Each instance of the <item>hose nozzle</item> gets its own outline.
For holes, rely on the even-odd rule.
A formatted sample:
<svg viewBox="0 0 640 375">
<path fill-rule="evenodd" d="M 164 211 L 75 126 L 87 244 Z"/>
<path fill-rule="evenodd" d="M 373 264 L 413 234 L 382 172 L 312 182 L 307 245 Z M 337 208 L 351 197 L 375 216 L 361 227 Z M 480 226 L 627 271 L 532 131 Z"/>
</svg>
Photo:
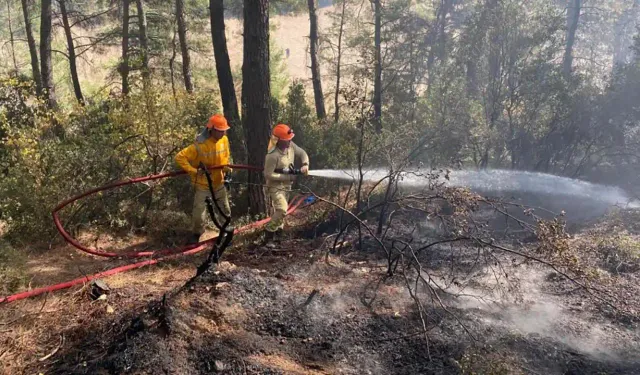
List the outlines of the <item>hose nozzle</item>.
<svg viewBox="0 0 640 375">
<path fill-rule="evenodd" d="M 301 169 L 297 168 L 294 168 L 293 164 L 286 168 L 277 168 L 273 171 L 276 173 L 285 174 L 298 175 L 302 174 Z"/>
</svg>

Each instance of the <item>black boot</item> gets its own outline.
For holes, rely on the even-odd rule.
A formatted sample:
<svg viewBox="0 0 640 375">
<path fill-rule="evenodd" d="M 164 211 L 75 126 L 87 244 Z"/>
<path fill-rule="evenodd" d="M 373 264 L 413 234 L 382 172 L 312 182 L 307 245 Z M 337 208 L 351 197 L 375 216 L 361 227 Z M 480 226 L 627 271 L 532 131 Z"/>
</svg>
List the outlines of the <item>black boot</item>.
<svg viewBox="0 0 640 375">
<path fill-rule="evenodd" d="M 192 233 L 189 237 L 187 244 L 187 245 L 191 245 L 196 244 L 199 242 L 199 237 L 200 239 L 201 234 L 197 233 Z"/>
<path fill-rule="evenodd" d="M 267 248 L 271 248 L 275 247 L 275 243 L 277 239 L 277 232 L 275 232 L 265 231 L 264 244 Z"/>
<path fill-rule="evenodd" d="M 280 242 L 282 241 L 284 237 L 284 233 L 283 229 L 279 229 L 275 232 L 274 233 L 274 241 L 279 243 Z"/>
</svg>

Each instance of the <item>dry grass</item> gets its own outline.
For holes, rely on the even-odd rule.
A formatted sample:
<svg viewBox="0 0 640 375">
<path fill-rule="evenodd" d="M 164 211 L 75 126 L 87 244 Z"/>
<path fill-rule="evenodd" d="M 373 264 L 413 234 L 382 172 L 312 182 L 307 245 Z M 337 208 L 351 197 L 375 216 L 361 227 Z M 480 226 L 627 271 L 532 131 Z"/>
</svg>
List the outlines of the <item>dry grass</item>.
<svg viewBox="0 0 640 375">
<path fill-rule="evenodd" d="M 276 354 L 272 355 L 254 355 L 247 357 L 248 360 L 259 364 L 263 366 L 268 367 L 287 374 L 298 375 L 320 375 L 331 374 L 332 372 L 314 370 L 308 367 L 303 366 L 296 362 L 292 359 L 280 354 Z"/>
<path fill-rule="evenodd" d="M 61 335 L 67 334 L 64 345 L 70 345 L 83 338 L 78 335 L 86 327 L 85 334 L 89 334 L 91 324 L 102 321 L 106 324 L 111 320 L 116 321 L 118 317 L 136 310 L 151 300 L 158 299 L 166 292 L 181 285 L 194 274 L 194 259 L 181 264 L 162 264 L 157 267 L 144 268 L 116 275 L 105 280 L 113 290 L 106 300 L 92 301 L 88 295 L 88 287 L 75 288 L 70 290 L 19 301 L 0 308 L 0 362 L 3 366 L 0 373 L 7 374 L 23 373 L 26 367 L 36 365 L 39 359 L 52 352 L 59 344 Z M 53 272 L 49 284 L 61 276 Z"/>
<path fill-rule="evenodd" d="M 118 321 L 125 315 L 139 310 L 149 302 L 160 299 L 163 294 L 182 285 L 194 275 L 197 265 L 201 263 L 204 253 L 198 255 L 164 262 L 157 265 L 114 275 L 105 280 L 112 290 L 106 301 L 92 301 L 89 296 L 89 289 L 87 285 L 19 301 L 0 307 L 0 374 L 16 374 L 39 364 L 38 360 L 50 353 L 59 345 L 61 334 L 74 335 L 65 338 L 65 347 L 73 346 L 82 337 L 78 334 L 93 324 L 107 324 Z M 24 284 L 27 290 L 66 281 L 112 268 L 131 261 L 96 257 L 82 253 L 67 244 L 44 251 L 33 252 L 26 261 L 24 273 L 28 282 Z M 121 249 L 127 246 L 127 240 L 106 235 L 97 236 L 86 233 L 79 238 L 83 243 L 105 249 Z M 210 321 L 200 319 L 194 323 L 205 331 L 215 328 Z M 237 306 L 229 306 L 225 313 L 237 320 L 241 318 Z M 144 238 L 132 237 L 128 245 L 144 242 Z M 215 232 L 207 232 L 206 237 L 213 236 Z M 243 250 L 235 252 L 242 258 Z M 185 298 L 185 308 L 189 309 L 188 303 Z M 237 237 L 240 244 L 243 237 Z M 227 263 L 226 268 L 233 266 Z"/>
<path fill-rule="evenodd" d="M 165 344 L 179 349 L 170 358 L 191 367 L 185 352 L 190 344 L 207 352 L 204 343 L 228 347 L 227 342 L 234 342 L 242 349 L 245 342 L 253 342 L 258 348 L 264 345 L 265 351 L 254 350 L 244 356 L 244 350 L 239 355 L 243 362 L 291 374 L 313 374 L 336 373 L 340 364 L 329 361 L 319 363 L 310 357 L 298 356 L 312 346 L 306 340 L 318 342 L 317 333 L 308 332 L 308 336 L 283 337 L 268 330 L 256 331 L 257 323 L 280 319 L 278 303 L 269 308 L 274 299 L 268 291 L 272 287 L 278 290 L 278 300 L 285 306 L 298 306 L 315 290 L 320 291 L 304 315 L 313 321 L 343 321 L 350 334 L 357 334 L 363 326 L 353 325 L 355 317 L 364 319 L 370 314 L 386 322 L 397 324 L 411 318 L 413 302 L 402 286 L 394 283 L 382 283 L 375 290 L 378 299 L 369 307 L 363 306 L 360 296 L 383 276 L 374 261 L 361 261 L 359 257 L 329 258 L 327 263 L 319 255 L 317 242 L 294 239 L 285 243 L 284 248 L 269 252 L 251 252 L 251 246 L 243 246 L 228 254 L 217 269 L 223 275 L 217 284 L 205 283 L 196 284 L 193 290 L 178 295 L 172 302 L 177 330 Z M 183 284 L 193 273 L 198 256 L 117 275 L 106 280 L 113 290 L 107 301 L 91 301 L 84 290 L 78 289 L 18 302 L 0 309 L 0 360 L 5 374 L 23 373 L 25 368 L 43 370 L 62 358 L 63 349 L 77 348 L 96 327 L 108 330 L 113 327 L 120 327 L 145 308 L 147 302 L 160 299 L 163 293 Z M 520 373 L 520 360 L 508 349 L 503 348 L 476 353 L 472 351 L 458 361 L 456 367 L 472 373 Z M 65 343 L 59 354 L 46 361 L 37 361 L 52 352 L 59 345 L 61 334 L 65 335 Z M 295 213 L 289 223 L 304 224 L 302 220 L 314 212 Z M 56 249 L 61 259 L 42 257 L 41 261 L 64 260 L 66 248 Z M 105 346 L 120 331 L 116 328 L 105 336 Z M 312 211 L 321 210 L 323 204 L 311 206 Z M 74 263 L 69 260 L 66 264 L 72 273 Z M 251 293 L 245 293 L 245 284 L 251 286 Z M 107 311 L 109 305 L 114 312 Z M 238 237 L 239 244 L 244 238 Z"/>
</svg>

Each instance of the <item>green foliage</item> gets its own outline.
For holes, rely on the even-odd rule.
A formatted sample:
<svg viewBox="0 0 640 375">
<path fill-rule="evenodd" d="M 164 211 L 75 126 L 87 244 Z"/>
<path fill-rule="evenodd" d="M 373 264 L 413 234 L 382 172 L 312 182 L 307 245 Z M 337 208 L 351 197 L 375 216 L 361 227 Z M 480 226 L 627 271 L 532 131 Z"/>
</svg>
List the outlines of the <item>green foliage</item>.
<svg viewBox="0 0 640 375">
<path fill-rule="evenodd" d="M 302 144 L 306 144 L 304 132 L 306 128 L 310 127 L 313 121 L 312 110 L 308 104 L 305 89 L 300 80 L 294 80 L 289 87 L 288 91 L 286 104 L 278 115 L 278 123 L 285 123 L 294 129 L 296 134 L 296 143 Z"/>
<path fill-rule="evenodd" d="M 590 254 L 595 256 L 597 266 L 609 272 L 617 274 L 622 273 L 636 272 L 640 271 L 640 226 L 638 221 L 640 218 L 640 211 L 633 209 L 624 210 L 618 209 L 610 213 L 599 222 L 594 228 L 587 232 L 577 240 L 577 247 L 579 247 L 583 254 Z"/>
<path fill-rule="evenodd" d="M 606 176 L 613 176 L 613 165 L 628 172 L 638 166 L 637 152 L 640 112 L 637 104 L 640 85 L 633 63 L 620 68 L 611 82 L 602 67 L 610 64 L 612 43 L 624 46 L 629 33 L 618 29 L 614 38 L 611 30 L 624 22 L 631 9 L 620 1 L 609 1 L 592 14 L 583 14 L 573 55 L 575 73 L 568 77 L 562 70 L 562 55 L 565 49 L 566 13 L 558 10 L 558 4 L 546 2 L 525 3 L 516 0 L 455 2 L 452 7 L 446 9 L 447 2 L 419 3 L 403 0 L 385 2 L 382 10 L 383 100 L 382 121 L 386 134 L 374 135 L 376 147 L 393 151 L 373 150 L 369 160 L 378 163 L 406 155 L 396 144 L 403 144 L 405 150 L 413 150 L 415 161 L 435 167 L 456 166 L 534 170 L 585 178 L 597 176 L 597 171 L 609 170 Z M 372 12 L 356 2 L 347 2 L 343 39 L 342 87 L 355 83 L 357 94 L 343 95 L 342 101 L 348 104 L 356 97 L 372 100 L 372 69 L 374 64 Z M 336 43 L 341 21 L 341 6 L 332 15 L 331 48 L 325 48 L 325 62 L 332 70 L 336 57 Z M 343 116 L 366 118 L 363 110 L 341 107 Z M 586 53 L 588 49 L 602 51 L 601 57 Z M 628 173 L 617 175 L 628 180 Z M 607 82 L 612 83 L 606 92 Z"/>
<path fill-rule="evenodd" d="M 22 127 L 10 126 L 3 115 L 0 125 L 6 132 L 5 158 L 1 161 L 7 172 L 0 182 L 0 195 L 4 198 L 0 204 L 1 219 L 7 220 L 9 235 L 26 238 L 49 237 L 53 234 L 50 215 L 51 209 L 63 199 L 111 181 L 166 171 L 174 169 L 175 153 L 190 143 L 211 114 L 217 111 L 216 99 L 205 94 L 189 95 L 181 93 L 176 97 L 155 91 L 130 95 L 128 99 L 106 99 L 85 107 L 79 107 L 59 116 L 58 123 L 66 131 L 63 138 L 48 135 L 48 117 L 34 116 L 35 126 Z M 188 181 L 184 179 L 173 179 L 156 185 L 151 189 L 144 185 L 136 185 L 127 190 L 116 190 L 89 198 L 63 211 L 63 221 L 70 225 L 76 222 L 97 223 L 114 227 L 134 228 L 144 226 L 148 209 L 179 207 L 184 208 L 188 199 Z M 35 110 L 28 105 L 26 111 Z M 107 195 L 114 199 L 101 199 Z"/>
<path fill-rule="evenodd" d="M 433 2 L 389 0 L 382 6 L 383 84 L 383 131 L 377 135 L 369 124 L 374 56 L 372 12 L 367 4 L 346 0 L 341 72 L 340 121 L 318 121 L 309 102 L 310 93 L 301 82 L 289 80 L 285 58 L 275 39 L 271 38 L 270 80 L 274 123 L 287 122 L 297 133 L 296 142 L 310 153 L 313 168 L 355 167 L 359 144 L 363 145 L 365 165 L 401 167 L 409 157 L 416 165 L 527 169 L 580 177 L 623 179 L 634 187 L 639 164 L 640 74 L 638 55 L 640 39 L 635 40 L 635 58 L 624 57 L 611 76 L 606 70 L 616 49 L 631 45 L 630 32 L 619 28 L 631 13 L 628 2 L 612 0 L 582 15 L 574 52 L 574 73 L 567 75 L 562 70 L 566 22 L 563 4 L 538 1 L 527 3 L 518 0 Z M 197 130 L 217 108 L 217 83 L 210 51 L 208 0 L 187 0 L 186 5 L 196 96 L 168 96 L 169 80 L 181 87 L 181 55 L 175 39 L 174 2 L 146 1 L 154 90 L 141 93 L 136 19 L 131 19 L 131 95 L 128 100 L 101 97 L 105 82 L 83 82 L 89 103 L 85 109 L 72 104 L 66 59 L 61 53 L 54 56 L 63 111 L 51 114 L 33 94 L 33 87 L 24 76 L 0 82 L 0 173 L 4 174 L 0 186 L 2 216 L 10 222 L 12 233 L 20 231 L 27 235 L 47 231 L 51 206 L 64 197 L 113 180 L 171 169 L 175 152 L 190 141 Z M 92 214 L 81 210 L 72 221 L 106 217 L 110 226 L 140 227 L 162 196 L 174 206 L 184 208 L 188 202 L 179 191 L 187 185 L 176 180 L 149 188 L 141 185 L 128 191 L 138 199 L 130 205 L 92 203 Z M 111 54 L 111 69 L 119 61 L 120 17 L 115 9 L 79 25 L 92 39 L 78 38 L 78 45 L 101 40 L 92 52 Z M 341 1 L 331 14 L 333 27 L 322 34 L 321 51 L 325 58 L 323 70 L 334 74 Z M 72 2 L 72 21 L 108 8 L 108 2 Z M 272 14 L 307 11 L 304 0 L 271 1 Z M 225 1 L 227 17 L 242 16 L 243 0 Z M 25 43 L 18 43 L 22 74 L 30 71 Z M 333 81 L 325 75 L 323 84 L 329 101 Z M 11 3 L 13 18 L 20 19 L 19 3 Z M 59 38 L 52 47 L 63 52 L 67 46 Z M 235 65 L 235 86 L 240 89 L 242 78 Z M 118 74 L 113 70 L 108 83 L 118 82 Z M 0 34 L 7 41 L 7 28 L 4 22 Z M 15 37 L 25 37 L 19 27 Z M 168 68 L 173 56 L 173 72 Z M 37 5 L 30 11 L 37 16 Z"/>
<path fill-rule="evenodd" d="M 6 145 L 8 133 L 11 128 L 16 128 L 21 129 L 33 127 L 35 119 L 37 118 L 36 113 L 43 114 L 46 110 L 43 102 L 37 100 L 36 105 L 28 105 L 27 100 L 34 97 L 34 84 L 29 80 L 16 78 L 0 79 L 0 172 L 6 173 L 7 169 L 6 161 L 8 157 L 8 150 Z"/>
<path fill-rule="evenodd" d="M 283 50 L 276 45 L 274 40 L 270 38 L 270 58 L 269 62 L 271 95 L 279 100 L 280 100 L 284 97 L 284 93 L 289 83 L 289 77 L 287 71 Z"/>
<path fill-rule="evenodd" d="M 6 296 L 23 288 L 27 284 L 28 279 L 24 271 L 26 264 L 26 257 L 24 253 L 16 250 L 12 247 L 6 241 L 0 240 L 0 295 Z"/>
<path fill-rule="evenodd" d="M 292 81 L 288 89 L 287 100 L 283 106 L 279 103 L 271 107 L 276 109 L 274 118 L 279 122 L 287 124 L 293 128 L 296 134 L 295 142 L 309 153 L 311 161 L 311 167 L 315 169 L 326 168 L 345 168 L 352 167 L 356 161 L 357 141 L 359 137 L 359 132 L 353 124 L 347 122 L 341 123 L 333 123 L 326 121 L 319 121 L 315 118 L 314 113 L 307 100 L 305 89 L 301 81 Z"/>
<path fill-rule="evenodd" d="M 608 270 L 614 272 L 635 272 L 640 270 L 640 239 L 636 236 L 631 235 L 627 232 L 622 232 L 610 236 L 602 237 L 597 246 L 597 250 Z"/>
</svg>

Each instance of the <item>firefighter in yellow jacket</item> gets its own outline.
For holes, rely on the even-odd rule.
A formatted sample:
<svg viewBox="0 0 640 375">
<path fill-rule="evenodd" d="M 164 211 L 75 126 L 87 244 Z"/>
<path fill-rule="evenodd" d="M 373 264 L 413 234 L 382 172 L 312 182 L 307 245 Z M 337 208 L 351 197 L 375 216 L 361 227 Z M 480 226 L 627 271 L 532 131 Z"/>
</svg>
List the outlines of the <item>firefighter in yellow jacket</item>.
<svg viewBox="0 0 640 375">
<path fill-rule="evenodd" d="M 208 121 L 205 128 L 196 138 L 195 142 L 178 153 L 176 157 L 176 163 L 191 176 L 191 180 L 195 189 L 195 193 L 192 214 L 192 234 L 188 243 L 197 243 L 205 228 L 204 216 L 206 209 L 205 200 L 210 194 L 206 177 L 204 173 L 197 169 L 201 162 L 207 167 L 232 164 L 229 142 L 226 132 L 230 128 L 225 117 L 219 114 L 215 114 Z M 210 171 L 212 180 L 215 198 L 219 206 L 225 215 L 230 216 L 230 208 L 227 191 L 224 185 L 224 176 L 232 170 L 228 167 Z M 215 208 L 219 223 L 224 221 Z"/>
<path fill-rule="evenodd" d="M 297 158 L 301 164 L 300 173 L 307 175 L 309 167 L 309 159 L 307 153 L 301 148 L 291 141 L 295 135 L 288 125 L 279 124 L 273 128 L 265 163 L 264 174 L 269 196 L 272 203 L 273 211 L 270 222 L 266 226 L 267 236 L 267 240 L 274 239 L 281 232 L 284 227 L 284 221 L 288 205 L 288 194 L 291 189 L 295 176 L 289 168 L 294 165 Z"/>
</svg>

